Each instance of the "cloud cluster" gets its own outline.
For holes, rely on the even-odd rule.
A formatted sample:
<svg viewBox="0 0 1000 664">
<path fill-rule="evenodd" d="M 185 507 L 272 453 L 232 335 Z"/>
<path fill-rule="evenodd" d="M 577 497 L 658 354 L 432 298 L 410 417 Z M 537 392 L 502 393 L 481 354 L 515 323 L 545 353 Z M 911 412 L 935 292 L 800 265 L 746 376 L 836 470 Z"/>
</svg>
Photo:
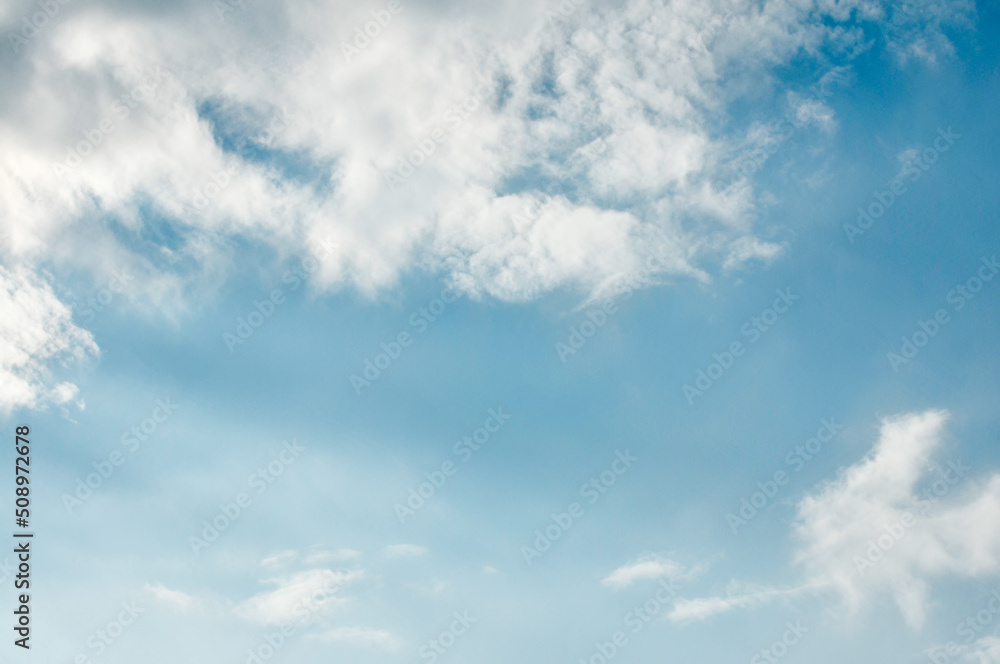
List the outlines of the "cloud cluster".
<svg viewBox="0 0 1000 664">
<path fill-rule="evenodd" d="M 156 601 L 181 612 L 207 608 L 217 614 L 233 615 L 251 624 L 273 627 L 290 626 L 301 628 L 319 623 L 325 627 L 322 631 L 311 633 L 313 637 L 328 641 L 343 642 L 363 646 L 396 647 L 398 639 L 385 630 L 356 626 L 329 627 L 325 620 L 332 608 L 346 604 L 352 599 L 347 593 L 349 588 L 369 577 L 367 571 L 358 564 L 364 553 L 353 549 L 327 549 L 315 546 L 305 550 L 283 550 L 268 555 L 259 562 L 260 569 L 268 574 L 281 573 L 264 579 L 262 583 L 271 587 L 238 601 L 206 595 L 196 596 L 158 584 L 146 584 L 143 589 Z M 419 555 L 427 550 L 411 545 L 399 545 L 403 548 L 387 546 L 387 551 L 400 550 L 399 555 Z M 313 566 L 325 563 L 352 563 L 350 568 L 326 568 Z"/>
<path fill-rule="evenodd" d="M 45 264 L 100 270 L 93 257 L 134 270 L 156 299 L 184 292 L 184 283 L 215 284 L 232 268 L 234 246 L 256 245 L 266 257 L 306 253 L 321 240 L 336 243 L 311 283 L 318 289 L 350 288 L 375 297 L 415 270 L 434 273 L 472 296 L 523 302 L 560 288 L 590 294 L 617 276 L 642 274 L 647 257 L 659 256 L 663 279 L 709 279 L 716 268 L 736 269 L 748 260 L 773 260 L 784 245 L 757 235 L 752 187 L 732 190 L 732 151 L 769 119 L 757 117 L 749 130 L 731 111 L 754 82 L 757 98 L 775 95 L 778 68 L 793 62 L 846 62 L 870 44 L 865 32 L 891 11 L 875 0 L 768 0 L 762 3 L 632 0 L 622 3 L 564 1 L 557 10 L 518 2 L 423 6 L 407 4 L 388 21 L 355 4 L 337 1 L 248 5 L 220 16 L 207 5 L 183 3 L 153 10 L 140 2 L 60 4 L 60 11 L 27 38 L 2 51 L 0 118 L 0 231 L 6 235 L 1 258 L 10 265 Z M 922 36 L 927 54 L 947 51 L 943 27 L 969 17 L 970 5 L 932 3 L 932 19 L 907 28 L 907 40 Z M 831 108 L 793 94 L 788 99 L 803 123 L 833 128 Z M 18 35 L 37 6 L 25 0 L 0 17 L 0 32 Z M 38 398 L 37 389 L 21 385 L 3 403 L 28 406 Z M 364 47 L 347 57 L 348 44 Z"/>
</svg>

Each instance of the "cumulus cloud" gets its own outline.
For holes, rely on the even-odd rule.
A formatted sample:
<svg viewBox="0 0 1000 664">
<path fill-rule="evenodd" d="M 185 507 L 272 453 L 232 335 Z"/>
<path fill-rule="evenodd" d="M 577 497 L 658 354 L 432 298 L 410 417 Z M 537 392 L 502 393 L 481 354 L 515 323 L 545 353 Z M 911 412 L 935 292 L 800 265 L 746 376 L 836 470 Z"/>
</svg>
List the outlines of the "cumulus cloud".
<svg viewBox="0 0 1000 664">
<path fill-rule="evenodd" d="M 231 241 L 244 238 L 277 249 L 279 254 L 302 253 L 325 237 L 337 243 L 313 283 L 320 288 L 352 287 L 374 296 L 414 268 L 436 272 L 470 294 L 524 301 L 556 288 L 592 289 L 615 275 L 636 273 L 650 254 L 671 256 L 661 269 L 667 275 L 700 277 L 714 265 L 771 257 L 777 249 L 755 238 L 752 196 L 726 190 L 724 157 L 741 130 L 717 130 L 749 74 L 768 86 L 775 66 L 828 49 L 846 59 L 865 42 L 863 26 L 886 16 L 881 4 L 867 0 L 746 3 L 633 0 L 622 4 L 580 3 L 565 15 L 518 2 L 407 8 L 355 55 L 344 52 L 370 15 L 348 2 L 259 4 L 225 16 L 183 3 L 151 14 L 141 3 L 68 5 L 8 60 L 0 79 L 8 91 L 0 108 L 0 218 L 6 219 L 7 255 L 16 262 L 56 253 L 63 262 L 81 261 L 89 252 L 48 250 L 57 237 L 67 246 L 100 248 L 99 256 L 140 257 L 149 281 L 159 274 L 194 280 L 219 270 Z M 952 8 L 928 2 L 930 16 L 905 34 L 923 36 L 927 53 L 945 48 L 943 28 L 971 11 L 966 2 Z M 805 100 L 796 109 L 803 118 L 832 127 L 832 111 L 821 103 Z M 17 9 L 0 19 L 14 32 L 21 26 Z"/>
<path fill-rule="evenodd" d="M 807 61 L 844 72 L 881 24 L 884 41 L 905 60 L 946 58 L 952 46 L 945 31 L 972 24 L 972 1 L 924 0 L 911 17 L 874 0 L 770 0 L 760 3 L 691 0 L 564 3 L 560 12 L 521 2 L 409 5 L 356 53 L 345 50 L 371 16 L 363 6 L 341 0 L 258 4 L 220 16 L 201 5 L 180 3 L 151 12 L 144 2 L 67 4 L 30 38 L 13 40 L 1 54 L 0 81 L 6 92 L 0 104 L 0 257 L 9 267 L 4 280 L 41 282 L 28 274 L 33 264 L 102 273 L 110 263 L 140 274 L 128 297 L 130 307 L 151 303 L 167 319 L 199 303 L 234 270 L 236 247 L 255 247 L 268 261 L 306 255 L 321 261 L 309 283 L 320 292 L 348 288 L 375 298 L 415 271 L 434 274 L 469 296 L 524 302 L 561 288 L 592 297 L 615 278 L 631 277 L 644 284 L 709 280 L 715 272 L 773 259 L 784 250 L 783 229 L 760 230 L 752 178 L 733 188 L 733 154 L 786 105 L 800 122 L 835 130 L 833 110 L 789 79 L 784 103 L 776 92 L 782 66 Z M 91 344 L 49 300 L 61 334 L 14 351 L 42 354 L 0 366 L 3 407 L 39 404 L 47 393 L 40 378 L 49 353 L 93 352 Z M 0 16 L 0 32 L 16 36 L 37 6 L 25 0 Z M 748 127 L 731 113 L 753 86 L 755 100 L 771 97 Z M 658 257 L 655 275 L 643 266 Z"/>
<path fill-rule="evenodd" d="M 847 617 L 855 616 L 882 596 L 893 600 L 911 628 L 923 625 L 929 603 L 932 581 L 950 576 L 979 578 L 1000 573 L 1000 472 L 981 479 L 972 476 L 971 470 L 955 457 L 937 465 L 933 459 L 940 453 L 947 412 L 929 411 L 884 419 L 876 445 L 866 457 L 800 501 L 793 530 L 798 545 L 794 562 L 805 571 L 806 581 L 788 590 L 767 589 L 723 597 L 679 600 L 670 617 L 675 620 L 704 618 L 730 610 L 760 605 L 783 595 L 820 591 L 836 593 Z"/>
<path fill-rule="evenodd" d="M 928 467 L 934 454 L 940 450 L 947 412 L 931 411 L 887 419 L 882 424 L 878 443 L 866 459 L 847 469 L 839 478 L 799 503 L 796 533 L 801 546 L 797 559 L 815 582 L 834 588 L 851 614 L 861 610 L 873 595 L 884 593 L 893 599 L 911 627 L 923 625 L 932 579 L 944 576 L 979 577 L 1000 572 L 1000 473 L 978 481 L 965 475 L 971 470 L 951 459 L 938 476 L 928 477 Z"/>
<path fill-rule="evenodd" d="M 55 296 L 50 285 L 31 270 L 23 267 L 8 269 L 0 265 L 0 409 L 7 411 L 19 407 L 37 408 L 49 402 L 63 404 L 76 398 L 78 390 L 74 384 L 65 382 L 47 388 L 50 373 L 48 363 L 67 364 L 99 353 L 91 333 L 74 325 L 69 309 Z"/>
</svg>

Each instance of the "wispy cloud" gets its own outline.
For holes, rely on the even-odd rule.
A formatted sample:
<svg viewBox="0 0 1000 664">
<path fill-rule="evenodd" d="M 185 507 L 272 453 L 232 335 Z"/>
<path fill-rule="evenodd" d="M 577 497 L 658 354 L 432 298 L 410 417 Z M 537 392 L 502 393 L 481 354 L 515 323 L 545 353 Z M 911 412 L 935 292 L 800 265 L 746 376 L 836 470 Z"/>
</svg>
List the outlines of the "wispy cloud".
<svg viewBox="0 0 1000 664">
<path fill-rule="evenodd" d="M 320 549 L 315 549 L 303 553 L 303 562 L 308 565 L 315 565 L 337 563 L 357 562 L 364 556 L 362 551 L 351 549 L 339 549 L 328 551 Z"/>
<path fill-rule="evenodd" d="M 315 569 L 283 577 L 269 579 L 264 582 L 277 587 L 273 590 L 255 595 L 239 603 L 234 610 L 237 615 L 246 620 L 261 624 L 272 625 L 304 619 L 316 611 L 323 611 L 333 605 L 346 601 L 341 593 L 347 587 L 365 576 L 363 570 L 337 571 L 322 569 Z"/>
<path fill-rule="evenodd" d="M 298 555 L 296 551 L 292 550 L 285 550 L 287 551 L 278 552 L 270 555 L 261 560 L 261 565 L 266 568 L 275 569 L 283 567 L 294 561 Z"/>
<path fill-rule="evenodd" d="M 736 609 L 757 607 L 765 605 L 779 598 L 795 596 L 810 588 L 802 587 L 786 590 L 764 589 L 742 594 L 731 595 L 723 597 L 712 597 L 692 599 L 678 599 L 667 616 L 669 620 L 679 622 L 704 620 Z"/>
<path fill-rule="evenodd" d="M 388 558 L 395 558 L 414 557 L 423 555 L 427 553 L 428 549 L 423 546 L 411 544 L 400 544 L 385 546 L 384 555 Z"/>
<path fill-rule="evenodd" d="M 167 588 L 161 584 L 146 584 L 143 588 L 144 591 L 149 593 L 156 600 L 179 610 L 185 611 L 196 607 L 199 603 L 198 599 L 181 591 L 173 590 Z"/>
<path fill-rule="evenodd" d="M 673 560 L 656 555 L 646 555 L 616 569 L 600 582 L 604 585 L 616 589 L 628 587 L 638 580 L 667 578 L 672 579 L 684 579 L 699 573 L 699 568 L 689 569 Z"/>
<path fill-rule="evenodd" d="M 319 634 L 317 638 L 324 641 L 361 646 L 375 646 L 389 650 L 393 649 L 399 645 L 399 640 L 388 630 L 359 627 L 338 627 Z"/>
</svg>

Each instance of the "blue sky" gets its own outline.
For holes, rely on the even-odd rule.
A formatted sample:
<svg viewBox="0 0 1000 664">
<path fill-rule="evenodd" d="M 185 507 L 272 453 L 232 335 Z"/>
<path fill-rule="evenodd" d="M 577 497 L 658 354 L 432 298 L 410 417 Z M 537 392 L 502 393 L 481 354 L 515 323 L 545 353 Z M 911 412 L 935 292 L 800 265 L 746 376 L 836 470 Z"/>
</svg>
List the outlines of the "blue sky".
<svg viewBox="0 0 1000 664">
<path fill-rule="evenodd" d="M 130 2 L 62 6 L 31 38 L 10 40 L 38 7 L 12 2 L 1 11 L 6 96 L 1 105 L 0 420 L 32 430 L 33 634 L 29 653 L 7 642 L 4 661 L 103 663 L 142 661 L 549 662 L 1000 661 L 1000 428 L 994 416 L 998 389 L 997 167 L 998 10 L 987 3 L 768 2 L 578 3 L 559 17 L 515 2 L 485 5 L 185 4 L 166 9 Z M 373 20 L 375 37 L 348 60 L 342 46 Z M 886 209 L 862 235 L 844 229 L 877 202 Z M 73 168 L 52 168 L 91 137 L 111 126 Z M 134 109 L 121 119 L 111 104 L 139 89 Z M 13 611 L 13 582 L 2 567 L 4 606 Z"/>
</svg>

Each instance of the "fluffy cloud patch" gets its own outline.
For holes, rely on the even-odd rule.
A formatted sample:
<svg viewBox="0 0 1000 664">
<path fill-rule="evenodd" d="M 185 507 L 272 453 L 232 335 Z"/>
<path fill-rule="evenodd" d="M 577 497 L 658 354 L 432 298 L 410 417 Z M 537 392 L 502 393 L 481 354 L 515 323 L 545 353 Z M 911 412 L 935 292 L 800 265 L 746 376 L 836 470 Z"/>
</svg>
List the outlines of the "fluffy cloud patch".
<svg viewBox="0 0 1000 664">
<path fill-rule="evenodd" d="M 1000 473 L 978 480 L 965 476 L 971 471 L 957 459 L 947 460 L 933 476 L 927 471 L 933 456 L 940 451 L 947 412 L 931 411 L 884 420 L 878 442 L 867 458 L 843 472 L 840 477 L 800 503 L 795 533 L 802 544 L 797 559 L 815 582 L 835 589 L 850 613 L 856 613 L 878 594 L 890 595 L 912 627 L 923 625 L 929 600 L 930 583 L 934 578 L 952 575 L 973 578 L 1000 572 Z"/>
<path fill-rule="evenodd" d="M 905 62 L 949 57 L 948 29 L 971 26 L 976 12 L 971 0 L 906 2 L 907 10 L 876 0 L 767 0 L 761 3 L 631 0 L 624 3 L 570 3 L 558 12 L 521 2 L 409 6 L 350 58 L 343 47 L 371 17 L 366 9 L 345 0 L 311 3 L 298 0 L 226 12 L 226 21 L 202 6 L 180 3 L 152 12 L 140 2 L 63 4 L 44 28 L 2 53 L 0 119 L 0 258 L 9 301 L 15 288 L 46 289 L 29 266 L 42 265 L 100 273 L 109 264 L 133 267 L 140 276 L 129 297 L 130 307 L 152 302 L 164 318 L 200 302 L 193 295 L 218 284 L 235 269 L 234 246 L 252 246 L 273 259 L 316 254 L 320 242 L 332 243 L 309 282 L 318 291 L 352 289 L 374 298 L 416 271 L 434 274 L 470 296 L 524 302 L 561 288 L 592 297 L 615 279 L 629 276 L 644 284 L 697 280 L 779 256 L 790 233 L 760 226 L 752 178 L 733 188 L 739 147 L 772 141 L 773 116 L 786 104 L 794 127 L 837 128 L 832 108 L 789 80 L 783 97 L 776 92 L 783 67 L 809 61 L 842 73 L 876 35 Z M 47 295 L 44 308 L 15 313 L 54 323 L 52 337 L 10 328 L 0 356 L 0 408 L 69 399 L 66 388 L 50 393 L 41 377 L 54 356 L 96 353 L 92 342 Z M 36 5 L 24 3 L 0 16 L 0 32 L 16 35 Z M 762 106 L 750 121 L 733 116 L 752 86 Z M 653 275 L 644 267 L 653 256 L 659 259 Z"/>
<path fill-rule="evenodd" d="M 842 471 L 840 475 L 800 501 L 793 530 L 799 546 L 794 560 L 807 574 L 804 582 L 788 590 L 765 589 L 749 593 L 678 601 L 669 618 L 676 620 L 699 620 L 734 609 L 761 605 L 780 597 L 806 592 L 834 592 L 848 617 L 855 616 L 882 596 L 893 600 L 911 628 L 923 625 L 930 602 L 931 584 L 937 579 L 950 577 L 981 578 L 1000 573 L 1000 472 L 979 478 L 957 458 L 935 462 L 941 451 L 947 412 L 930 411 L 884 419 L 877 442 L 867 457 Z"/>
<path fill-rule="evenodd" d="M 739 125 L 722 130 L 750 75 L 768 87 L 777 67 L 803 57 L 837 57 L 847 65 L 878 21 L 896 26 L 884 39 L 908 53 L 945 54 L 950 44 L 943 29 L 969 22 L 973 5 L 925 0 L 912 16 L 870 0 L 742 3 L 634 0 L 622 4 L 580 3 L 564 14 L 517 2 L 409 7 L 358 53 L 347 57 L 343 48 L 370 17 L 362 7 L 347 2 L 258 4 L 220 19 L 214 12 L 182 4 L 150 14 L 141 3 L 68 5 L 15 54 L 0 75 L 7 93 L 0 108 L 0 217 L 6 220 L 7 256 L 15 262 L 43 257 L 74 263 L 92 253 L 144 264 L 149 282 L 165 275 L 194 281 L 220 269 L 230 241 L 248 239 L 287 253 L 301 253 L 320 239 L 332 239 L 337 247 L 314 279 L 317 288 L 355 288 L 371 296 L 393 286 L 412 268 L 432 271 L 471 294 L 523 301 L 560 287 L 588 291 L 620 274 L 635 274 L 650 255 L 671 256 L 661 269 L 670 276 L 706 276 L 716 266 L 774 257 L 781 245 L 756 238 L 752 195 L 729 190 L 727 154 L 746 137 Z M 832 111 L 824 103 L 792 94 L 796 117 L 805 125 L 835 126 Z M 52 252 L 56 241 L 100 250 Z M 15 32 L 21 21 L 14 9 L 1 20 Z"/>
<path fill-rule="evenodd" d="M 62 404 L 76 398 L 78 390 L 74 384 L 64 382 L 48 388 L 49 363 L 67 364 L 98 354 L 98 349 L 90 333 L 76 326 L 72 321 L 71 312 L 54 294 L 50 285 L 26 267 L 8 269 L 0 265 L 0 409 L 7 411 L 19 407 L 37 408 L 48 402 Z"/>
</svg>

